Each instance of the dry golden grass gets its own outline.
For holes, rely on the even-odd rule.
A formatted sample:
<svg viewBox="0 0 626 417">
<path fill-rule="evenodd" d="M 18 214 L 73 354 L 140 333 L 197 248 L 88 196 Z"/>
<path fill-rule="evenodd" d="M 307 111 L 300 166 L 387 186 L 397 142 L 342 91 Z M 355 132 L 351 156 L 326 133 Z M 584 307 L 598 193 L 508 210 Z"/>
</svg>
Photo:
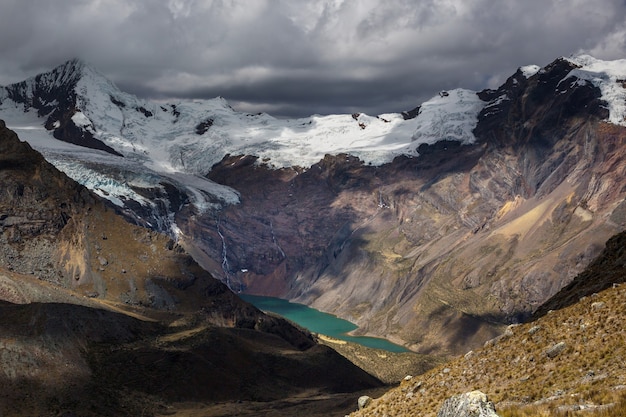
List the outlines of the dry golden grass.
<svg viewBox="0 0 626 417">
<path fill-rule="evenodd" d="M 586 405 L 558 406 L 541 404 L 539 405 L 530 405 L 519 407 L 507 407 L 499 411 L 500 417 L 537 417 L 562 416 L 566 417 L 584 414 L 585 416 L 600 417 L 621 417 L 626 416 L 626 394 L 614 392 L 606 396 L 602 396 L 603 405 Z"/>
<path fill-rule="evenodd" d="M 626 284 L 622 284 L 585 298 L 577 303 L 561 310 L 552 312 L 534 322 L 509 327 L 503 335 L 487 342 L 483 348 L 470 352 L 424 374 L 404 381 L 397 387 L 376 400 L 366 409 L 353 413 L 353 417 L 378 416 L 435 416 L 443 401 L 450 396 L 473 390 L 480 390 L 486 393 L 502 417 L 559 416 L 575 416 L 584 409 L 585 416 L 610 417 L 626 415 L 626 370 L 623 366 L 626 361 Z M 549 355 L 549 350 L 559 343 L 565 343 L 564 349 L 559 354 Z"/>
</svg>

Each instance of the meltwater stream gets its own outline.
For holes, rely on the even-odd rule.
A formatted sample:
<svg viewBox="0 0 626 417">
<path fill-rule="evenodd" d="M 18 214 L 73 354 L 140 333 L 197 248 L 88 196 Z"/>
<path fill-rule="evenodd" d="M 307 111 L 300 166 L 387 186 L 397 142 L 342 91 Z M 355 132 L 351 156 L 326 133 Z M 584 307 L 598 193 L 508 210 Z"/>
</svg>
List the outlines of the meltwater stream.
<svg viewBox="0 0 626 417">
<path fill-rule="evenodd" d="M 359 328 L 351 322 L 339 318 L 330 314 L 321 312 L 302 304 L 293 303 L 283 299 L 272 297 L 238 294 L 242 299 L 252 304 L 262 311 L 266 311 L 274 313 L 284 317 L 292 321 L 314 333 L 318 333 L 338 339 L 360 344 L 367 347 L 386 350 L 392 352 L 407 352 L 408 350 L 385 339 L 372 337 L 358 336 L 351 336 L 346 333 Z"/>
</svg>

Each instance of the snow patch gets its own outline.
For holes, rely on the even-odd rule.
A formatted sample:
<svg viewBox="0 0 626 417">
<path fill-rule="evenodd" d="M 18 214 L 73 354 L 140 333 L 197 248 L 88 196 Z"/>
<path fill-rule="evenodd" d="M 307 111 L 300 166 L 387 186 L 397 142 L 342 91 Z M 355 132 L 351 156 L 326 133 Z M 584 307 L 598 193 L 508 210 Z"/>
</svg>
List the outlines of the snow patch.
<svg viewBox="0 0 626 417">
<path fill-rule="evenodd" d="M 602 94 L 602 98 L 608 103 L 609 115 L 609 122 L 617 125 L 626 126 L 626 89 L 624 85 L 626 82 L 626 59 L 610 61 L 605 61 L 599 60 L 588 55 L 580 55 L 568 58 L 569 61 L 581 67 L 571 71 L 565 79 L 572 77 L 591 82 L 595 86 L 599 88 Z"/>
<path fill-rule="evenodd" d="M 476 139 L 472 132 L 478 121 L 478 115 L 485 105 L 474 91 L 462 89 L 450 90 L 447 95 L 439 95 L 422 104 L 417 119 L 417 126 L 412 138 L 414 142 L 431 144 L 443 140 L 454 140 L 467 144 L 474 143 Z"/>
<path fill-rule="evenodd" d="M 526 65 L 528 66 L 523 66 L 519 68 L 526 79 L 530 78 L 539 72 L 541 68 L 537 65 Z"/>
<path fill-rule="evenodd" d="M 81 112 L 76 112 L 71 118 L 74 123 L 76 126 L 85 128 L 86 127 L 91 127 L 92 124 L 90 120 Z"/>
</svg>

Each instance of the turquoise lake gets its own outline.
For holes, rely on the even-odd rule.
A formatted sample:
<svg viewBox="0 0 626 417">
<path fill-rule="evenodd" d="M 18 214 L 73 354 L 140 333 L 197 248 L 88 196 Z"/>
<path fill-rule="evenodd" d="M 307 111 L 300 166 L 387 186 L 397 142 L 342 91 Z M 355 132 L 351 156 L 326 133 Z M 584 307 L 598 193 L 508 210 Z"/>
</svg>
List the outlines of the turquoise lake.
<svg viewBox="0 0 626 417">
<path fill-rule="evenodd" d="M 314 333 L 318 333 L 338 339 L 360 344 L 367 347 L 381 349 L 393 352 L 407 352 L 408 350 L 385 339 L 372 337 L 358 336 L 350 336 L 347 333 L 358 328 L 355 324 L 337 317 L 331 314 L 321 312 L 317 310 L 301 304 L 293 303 L 283 299 L 272 297 L 248 295 L 238 295 L 244 300 L 252 304 L 260 310 L 275 313 L 292 321 Z"/>
</svg>

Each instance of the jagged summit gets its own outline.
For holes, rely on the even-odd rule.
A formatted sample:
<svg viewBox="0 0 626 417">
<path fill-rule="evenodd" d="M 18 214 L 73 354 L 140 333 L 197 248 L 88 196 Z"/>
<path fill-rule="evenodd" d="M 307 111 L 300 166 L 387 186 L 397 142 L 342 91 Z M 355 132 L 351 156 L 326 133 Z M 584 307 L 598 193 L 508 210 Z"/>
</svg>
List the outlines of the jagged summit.
<svg viewBox="0 0 626 417">
<path fill-rule="evenodd" d="M 67 104 L 75 98 L 77 85 L 83 80 L 88 80 L 100 85 L 108 85 L 111 90 L 116 90 L 112 82 L 94 68 L 81 59 L 74 58 L 48 72 L 31 77 L 21 82 L 4 87 L 5 97 L 19 104 L 24 105 L 24 110 L 28 111 L 31 107 L 37 110 L 39 116 L 47 116 L 56 106 L 60 107 Z M 80 95 L 86 95 L 93 92 L 83 90 Z"/>
<path fill-rule="evenodd" d="M 36 75 L 25 80 L 5 87 L 9 97 L 16 102 L 24 102 L 24 104 L 35 105 L 40 104 L 32 102 L 28 103 L 25 100 L 31 100 L 45 92 L 49 93 L 56 89 L 63 88 L 69 91 L 74 88 L 76 84 L 83 76 L 83 71 L 87 68 L 87 64 L 76 58 L 63 63 L 48 72 Z"/>
<path fill-rule="evenodd" d="M 109 95 L 120 91 L 112 83 L 96 70 L 80 59 L 72 59 L 48 72 L 34 76 L 24 81 L 4 87 L 3 92 L 0 96 L 0 105 L 4 108 L 21 107 L 24 113 L 34 112 L 40 119 L 45 120 L 43 124 L 55 139 L 89 148 L 102 150 L 117 156 L 123 156 L 98 138 L 95 131 L 89 123 L 84 123 L 84 119 L 80 114 L 86 103 L 90 101 L 90 97 L 96 96 L 102 91 L 109 91 Z"/>
</svg>

